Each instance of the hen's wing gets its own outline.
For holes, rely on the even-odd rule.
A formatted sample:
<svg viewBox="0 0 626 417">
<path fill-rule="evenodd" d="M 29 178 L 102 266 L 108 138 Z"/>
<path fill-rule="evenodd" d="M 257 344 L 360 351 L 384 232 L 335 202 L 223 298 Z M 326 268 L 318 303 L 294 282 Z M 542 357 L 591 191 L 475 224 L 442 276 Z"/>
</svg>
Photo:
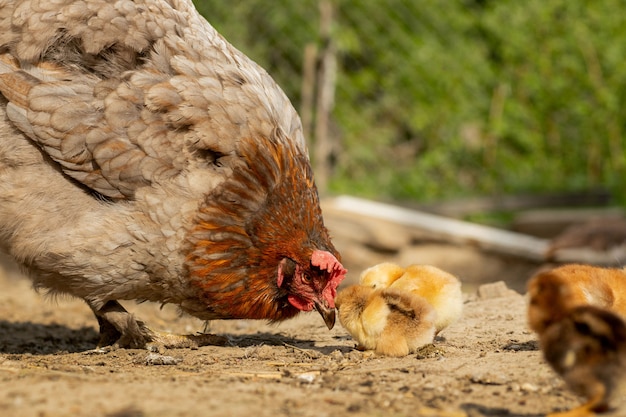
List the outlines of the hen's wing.
<svg viewBox="0 0 626 417">
<path fill-rule="evenodd" d="M 229 161 L 239 158 L 239 139 L 286 138 L 295 142 L 301 153 L 306 154 L 299 120 L 289 101 L 266 73 L 225 41 L 196 11 L 189 0 L 164 1 L 154 0 L 109 2 L 105 0 L 17 0 L 0 2 L 0 91 L 7 101 L 6 113 L 15 126 L 36 143 L 71 177 L 99 193 L 112 198 L 132 198 L 139 187 L 176 176 L 192 166 L 210 167 L 209 175 L 223 176 L 229 170 Z"/>
</svg>

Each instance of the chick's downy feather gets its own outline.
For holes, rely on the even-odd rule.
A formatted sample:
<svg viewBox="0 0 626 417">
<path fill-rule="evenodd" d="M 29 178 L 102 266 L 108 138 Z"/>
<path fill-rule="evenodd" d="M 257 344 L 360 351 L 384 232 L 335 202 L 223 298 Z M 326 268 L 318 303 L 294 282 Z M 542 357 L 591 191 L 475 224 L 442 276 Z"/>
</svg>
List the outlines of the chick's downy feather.
<svg viewBox="0 0 626 417">
<path fill-rule="evenodd" d="M 372 350 L 379 354 L 389 356 L 405 356 L 423 346 L 433 342 L 435 331 L 435 324 L 436 314 L 432 307 L 424 298 L 408 292 L 389 288 L 385 289 L 375 289 L 371 287 L 362 285 L 353 285 L 343 289 L 338 293 L 336 301 L 339 311 L 339 318 L 342 325 L 358 343 L 358 349 Z"/>
<path fill-rule="evenodd" d="M 299 118 L 288 99 L 267 73 L 224 40 L 194 8 L 190 0 L 84 1 L 6 0 L 0 7 L 0 245 L 31 271 L 36 286 L 85 298 L 101 322 L 122 334 L 128 329 L 109 312 L 123 310 L 116 300 L 137 299 L 179 304 L 182 310 L 204 319 L 231 318 L 285 319 L 315 307 L 332 326 L 335 291 L 345 272 L 324 225 Z"/>
<path fill-rule="evenodd" d="M 453 275 L 434 266 L 413 264 L 405 268 L 390 262 L 384 262 L 371 267 L 363 271 L 360 277 L 360 284 L 378 289 L 389 288 L 408 292 L 424 298 L 428 302 L 432 305 L 437 314 L 436 327 L 436 333 L 440 332 L 461 317 L 463 308 L 463 299 L 460 281 Z"/>
</svg>

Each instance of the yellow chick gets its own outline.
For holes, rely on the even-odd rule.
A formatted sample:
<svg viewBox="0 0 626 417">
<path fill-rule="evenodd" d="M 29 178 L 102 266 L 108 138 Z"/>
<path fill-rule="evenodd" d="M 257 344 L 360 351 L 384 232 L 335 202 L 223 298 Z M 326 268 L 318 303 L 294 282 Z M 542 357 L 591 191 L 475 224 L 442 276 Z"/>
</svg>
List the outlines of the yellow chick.
<svg viewBox="0 0 626 417">
<path fill-rule="evenodd" d="M 365 269 L 360 276 L 360 285 L 369 286 L 378 289 L 384 289 L 389 287 L 392 283 L 400 278 L 405 272 L 406 269 L 394 263 L 388 262 L 384 262 Z"/>
<path fill-rule="evenodd" d="M 383 289 L 387 288 L 407 291 L 424 298 L 432 305 L 437 314 L 436 325 L 436 334 L 461 317 L 463 306 L 463 301 L 460 281 L 452 275 L 438 268 L 428 265 L 411 265 L 406 268 L 388 262 L 376 265 L 363 271 L 360 277 L 360 284 L 378 289 Z"/>
<path fill-rule="evenodd" d="M 433 342 L 435 332 L 435 324 L 436 314 L 428 302 L 423 298 L 413 294 L 393 289 L 378 290 L 371 287 L 359 285 L 352 285 L 340 291 L 337 296 L 335 303 L 338 309 L 340 322 L 358 343 L 357 348 L 361 350 L 373 350 L 378 354 L 388 356 L 405 356 L 423 346 Z"/>
</svg>

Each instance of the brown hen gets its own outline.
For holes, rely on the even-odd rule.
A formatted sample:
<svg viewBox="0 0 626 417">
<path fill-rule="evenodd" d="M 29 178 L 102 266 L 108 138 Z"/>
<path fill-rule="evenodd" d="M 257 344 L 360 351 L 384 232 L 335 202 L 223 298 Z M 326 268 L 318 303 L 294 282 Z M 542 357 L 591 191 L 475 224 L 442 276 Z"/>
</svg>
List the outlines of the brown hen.
<svg viewBox="0 0 626 417">
<path fill-rule="evenodd" d="M 101 345 L 142 346 L 158 337 L 116 301 L 134 299 L 177 304 L 182 311 L 203 319 L 287 319 L 302 311 L 319 310 L 329 328 L 333 326 L 336 288 L 346 272 L 325 228 L 299 118 L 286 96 L 266 72 L 229 44 L 197 12 L 189 0 L 86 1 L 8 0 L 0 3 L 0 245 L 30 272 L 36 287 L 83 298 L 96 314 L 101 330 Z"/>
</svg>

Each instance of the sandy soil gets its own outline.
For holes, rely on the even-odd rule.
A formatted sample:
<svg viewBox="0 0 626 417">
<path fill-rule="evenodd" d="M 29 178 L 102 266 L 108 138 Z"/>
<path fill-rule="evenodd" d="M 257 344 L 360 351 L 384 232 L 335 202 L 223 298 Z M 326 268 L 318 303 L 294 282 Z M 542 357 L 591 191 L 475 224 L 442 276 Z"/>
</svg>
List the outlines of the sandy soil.
<svg viewBox="0 0 626 417">
<path fill-rule="evenodd" d="M 183 416 L 422 416 L 443 417 L 506 416 L 529 417 L 571 407 L 581 402 L 564 388 L 562 383 L 543 362 L 534 337 L 525 325 L 525 298 L 512 290 L 496 291 L 482 297 L 474 293 L 468 294 L 463 318 L 443 332 L 443 338 L 419 354 L 400 358 L 385 358 L 354 350 L 354 343 L 339 324 L 329 333 L 318 314 L 308 314 L 277 326 L 248 321 L 212 322 L 209 331 L 227 336 L 230 342 L 226 347 L 209 346 L 193 350 L 176 349 L 153 352 L 121 349 L 105 353 L 93 353 L 97 339 L 96 322 L 86 305 L 79 300 L 46 298 L 31 290 L 29 281 L 11 271 L 0 274 L 0 416 L 48 417 L 57 416 L 159 417 Z M 129 308 L 155 329 L 183 333 L 202 331 L 204 323 L 188 317 L 179 317 L 174 308 L 126 303 Z"/>
</svg>

